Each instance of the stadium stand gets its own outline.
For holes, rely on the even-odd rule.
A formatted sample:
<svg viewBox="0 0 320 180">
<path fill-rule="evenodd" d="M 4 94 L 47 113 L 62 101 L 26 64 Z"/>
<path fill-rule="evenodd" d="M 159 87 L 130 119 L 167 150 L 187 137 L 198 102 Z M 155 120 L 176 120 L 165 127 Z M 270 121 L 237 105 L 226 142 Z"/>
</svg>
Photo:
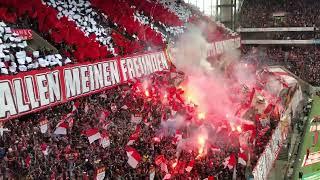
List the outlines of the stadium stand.
<svg viewBox="0 0 320 180">
<path fill-rule="evenodd" d="M 268 1 L 260 2 L 253 0 L 248 0 L 243 3 L 241 10 L 239 23 L 241 28 L 253 28 L 254 32 L 242 32 L 243 39 L 250 40 L 261 40 L 260 42 L 267 40 L 274 40 L 268 44 L 262 44 L 256 43 L 253 45 L 247 44 L 242 46 L 244 54 L 251 56 L 253 51 L 257 51 L 257 54 L 263 54 L 262 56 L 261 63 L 265 64 L 282 65 L 286 67 L 295 74 L 313 85 L 319 85 L 320 79 L 316 74 L 319 69 L 319 65 L 318 61 L 319 55 L 319 48 L 317 39 L 319 38 L 319 34 L 318 30 L 319 24 L 317 10 L 318 12 L 319 2 L 306 0 L 290 1 Z M 285 30 L 280 28 L 300 28 L 300 30 Z M 266 31 L 258 28 L 265 28 L 275 28 L 271 31 Z M 283 43 L 281 44 L 272 44 L 279 40 Z M 300 41 L 300 42 L 306 42 L 302 44 L 296 44 Z M 253 16 L 256 18 L 249 18 Z"/>
<path fill-rule="evenodd" d="M 279 120 L 271 120 L 267 126 L 257 121 L 255 141 L 252 145 L 253 149 L 252 156 L 247 165 L 243 163 L 239 164 L 235 158 L 240 155 L 239 144 L 231 142 L 237 135 L 229 124 L 219 123 L 221 128 L 217 135 L 232 137 L 228 140 L 217 141 L 217 147 L 210 147 L 205 158 L 197 158 L 197 153 L 181 151 L 179 162 L 176 158 L 177 140 L 178 132 L 171 132 L 171 136 L 164 136 L 157 129 L 162 121 L 175 114 L 179 110 L 190 116 L 196 112 L 193 108 L 186 108 L 181 99 L 183 90 L 174 86 L 174 80 L 168 72 L 158 73 L 150 76 L 152 84 L 150 88 L 151 97 L 137 93 L 139 89 L 136 85 L 143 82 L 133 82 L 93 95 L 73 101 L 26 116 L 0 123 L 1 132 L 0 145 L 0 176 L 10 179 L 91 179 L 98 176 L 99 172 L 105 172 L 105 179 L 148 179 L 153 172 L 156 179 L 163 179 L 170 171 L 173 177 L 197 179 L 213 178 L 224 179 L 230 179 L 234 172 L 232 168 L 236 166 L 237 176 L 243 180 L 247 175 L 246 170 L 255 166 L 269 140 Z M 0 0 L 0 24 L 1 46 L 0 59 L 1 74 L 11 74 L 43 68 L 51 68 L 68 64 L 98 61 L 110 57 L 140 53 L 150 49 L 155 50 L 161 49 L 184 32 L 187 23 L 192 23 L 198 25 L 205 21 L 206 26 L 203 32 L 209 42 L 231 38 L 238 35 L 219 23 L 214 22 L 190 6 L 178 0 L 134 0 L 130 1 L 120 0 L 92 0 L 88 1 L 80 0 L 45 0 L 43 4 L 42 0 Z M 19 38 L 16 34 L 11 32 L 10 27 L 19 27 L 31 29 L 54 46 L 50 51 L 44 50 L 29 51 L 27 42 Z M 138 134 L 139 138 L 134 139 L 132 146 L 139 154 L 139 165 L 135 170 L 127 162 L 129 153 L 128 142 Z M 154 89 L 165 89 L 169 92 L 170 102 L 164 102 Z M 97 128 L 100 136 L 99 141 L 90 142 L 90 135 L 93 131 L 97 135 Z M 269 52 L 276 60 L 283 55 L 276 52 Z M 139 119 L 138 123 L 134 122 L 135 118 Z"/>
<path fill-rule="evenodd" d="M 3 22 L 0 22 L 1 42 L 1 57 L 2 61 L 0 63 L 1 70 L 1 74 L 15 74 L 19 72 L 22 72 L 40 68 L 48 67 L 61 66 L 67 63 L 69 63 L 72 61 L 68 58 L 64 58 L 59 54 L 46 55 L 49 53 L 42 51 L 28 51 L 26 46 L 28 46 L 26 41 L 21 39 L 18 35 L 12 32 L 12 29 Z"/>
</svg>

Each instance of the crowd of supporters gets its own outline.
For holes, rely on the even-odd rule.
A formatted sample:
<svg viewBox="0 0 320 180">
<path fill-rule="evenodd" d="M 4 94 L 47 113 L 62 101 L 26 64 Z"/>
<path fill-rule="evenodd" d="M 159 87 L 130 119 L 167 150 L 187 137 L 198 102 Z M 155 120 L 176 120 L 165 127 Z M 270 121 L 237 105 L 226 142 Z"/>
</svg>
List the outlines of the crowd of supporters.
<svg viewBox="0 0 320 180">
<path fill-rule="evenodd" d="M 241 27 L 249 27 L 253 28 L 266 27 L 308 27 L 319 26 L 319 10 L 320 4 L 318 1 L 308 0 L 299 0 L 295 1 L 287 0 L 272 0 L 268 1 L 250 0 L 245 0 L 241 8 L 240 19 L 240 23 Z"/>
<path fill-rule="evenodd" d="M 255 133 L 245 154 L 250 154 L 250 158 L 238 161 L 241 153 L 239 141 L 235 141 L 241 132 L 222 120 L 215 125 L 221 129 L 212 132 L 215 137 L 226 137 L 207 144 L 205 155 L 199 156 L 198 147 L 188 150 L 179 150 L 179 141 L 189 137 L 191 127 L 184 127 L 178 132 L 176 128 L 164 128 L 163 124 L 180 114 L 187 117 L 188 121 L 197 121 L 196 107 L 185 104 L 182 96 L 183 90 L 174 86 L 170 75 L 166 73 L 159 73 L 150 77 L 150 85 L 146 91 L 138 80 L 101 93 L 97 95 L 93 95 L 30 115 L 0 123 L 0 176 L 4 179 L 81 179 L 88 179 L 96 176 L 101 172 L 105 172 L 105 179 L 147 179 L 151 174 L 155 174 L 155 179 L 203 179 L 208 178 L 231 179 L 235 171 L 238 179 L 243 179 L 248 175 L 247 171 L 254 167 L 278 122 L 276 117 L 266 125 L 253 118 Z M 183 2 L 168 0 L 117 1 L 113 0 L 108 2 L 99 0 L 84 1 L 32 0 L 27 2 L 20 0 L 5 0 L 0 2 L 0 19 L 7 23 L 0 23 L 1 40 L 3 44 L 0 64 L 1 74 L 13 74 L 24 71 L 47 67 L 62 66 L 69 63 L 92 61 L 120 55 L 126 55 L 152 49 L 162 48 L 173 38 L 184 32 L 186 22 L 201 25 L 202 21 L 206 21 L 205 36 L 209 42 L 228 38 L 237 34 L 230 34 L 222 24 L 215 23 L 199 14 L 195 15 Z M 30 28 L 43 37 L 59 50 L 59 54 L 44 50 L 30 51 L 26 43 L 10 31 L 10 27 L 19 28 Z M 127 161 L 134 155 L 140 155 L 135 160 L 139 162 L 136 168 Z M 89 132 L 99 133 L 99 138 L 91 142 Z"/>
<path fill-rule="evenodd" d="M 280 65 L 285 67 L 293 73 L 299 77 L 312 85 L 316 86 L 320 85 L 320 78 L 317 72 L 319 71 L 320 65 L 319 59 L 320 57 L 320 48 L 317 46 L 256 46 L 249 46 L 247 45 L 242 47 L 242 54 L 245 59 L 255 63 L 267 65 Z"/>
<path fill-rule="evenodd" d="M 104 168 L 106 179 L 148 179 L 151 173 L 155 173 L 155 179 L 161 179 L 170 175 L 172 179 L 203 179 L 208 178 L 231 179 L 234 172 L 232 168 L 236 168 L 237 179 L 243 179 L 247 176 L 246 169 L 254 166 L 268 141 L 272 132 L 278 121 L 274 119 L 270 121 L 270 125 L 264 125 L 257 121 L 257 132 L 254 136 L 249 152 L 251 158 L 244 159 L 245 163 L 238 161 L 240 152 L 238 139 L 239 131 L 232 129 L 229 123 L 217 120 L 216 124 L 219 130 L 210 135 L 217 137 L 206 145 L 206 154 L 200 157 L 198 153 L 198 144 L 194 149 L 188 146 L 189 150 L 185 149 L 179 150 L 178 146 L 181 141 L 187 140 L 193 125 L 187 125 L 178 131 L 175 127 L 168 128 L 163 125 L 179 114 L 187 117 L 188 121 L 192 122 L 196 121 L 195 111 L 194 107 L 187 105 L 183 99 L 183 91 L 171 84 L 177 80 L 172 78 L 169 72 L 153 74 L 149 80 L 150 84 L 144 89 L 144 83 L 137 80 L 107 91 L 58 106 L 41 112 L 5 122 L 1 124 L 0 153 L 1 162 L 0 175 L 6 179 L 16 178 L 43 179 L 74 179 L 95 177 L 99 169 Z M 138 164 L 134 169 L 128 162 L 128 147 L 133 148 L 141 157 L 137 158 Z M 91 142 L 87 131 L 96 129 L 100 137 Z M 60 129 L 65 127 L 65 133 Z"/>
<path fill-rule="evenodd" d="M 309 40 L 318 39 L 319 35 L 317 28 L 319 25 L 319 13 L 318 13 L 320 4 L 318 1 L 304 0 L 293 1 L 285 0 L 277 1 L 279 0 L 264 1 L 250 0 L 246 0 L 241 7 L 240 18 L 240 27 L 249 28 L 287 27 L 315 27 L 315 31 L 309 32 L 285 32 L 255 33 L 245 35 L 244 38 L 251 39 L 261 39 L 284 40 Z M 304 80 L 316 86 L 320 86 L 320 78 L 317 74 L 320 68 L 319 55 L 320 50 L 318 46 L 313 44 L 309 45 L 296 45 L 271 45 L 261 46 L 243 45 L 242 51 L 247 58 L 256 60 L 263 64 L 282 65 L 288 68 L 292 72 Z"/>
</svg>

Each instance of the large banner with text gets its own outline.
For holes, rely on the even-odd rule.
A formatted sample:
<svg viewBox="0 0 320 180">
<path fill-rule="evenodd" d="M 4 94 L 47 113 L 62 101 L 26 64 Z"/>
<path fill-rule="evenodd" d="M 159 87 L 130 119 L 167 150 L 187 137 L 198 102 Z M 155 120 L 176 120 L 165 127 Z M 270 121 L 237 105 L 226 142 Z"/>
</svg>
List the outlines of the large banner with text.
<svg viewBox="0 0 320 180">
<path fill-rule="evenodd" d="M 163 50 L 159 52 L 152 52 L 139 55 L 109 59 L 93 63 L 88 63 L 64 66 L 55 68 L 51 70 L 37 70 L 9 76 L 0 76 L 0 121 L 8 120 L 14 118 L 52 106 L 72 100 L 76 98 L 99 92 L 126 82 L 130 80 L 148 75 L 160 71 L 168 70 L 169 68 L 167 56 Z"/>
</svg>

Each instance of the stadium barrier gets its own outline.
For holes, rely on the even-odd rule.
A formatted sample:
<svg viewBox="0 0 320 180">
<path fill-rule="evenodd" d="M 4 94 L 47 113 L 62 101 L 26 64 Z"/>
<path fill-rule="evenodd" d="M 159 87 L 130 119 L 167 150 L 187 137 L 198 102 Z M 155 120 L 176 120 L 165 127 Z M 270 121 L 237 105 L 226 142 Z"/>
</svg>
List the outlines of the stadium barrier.
<svg viewBox="0 0 320 180">
<path fill-rule="evenodd" d="M 252 172 L 254 179 L 260 180 L 267 179 L 269 173 L 278 156 L 282 146 L 287 137 L 289 129 L 291 122 L 291 115 L 295 114 L 295 111 L 297 111 L 297 108 L 302 99 L 303 99 L 302 90 L 299 84 L 295 84 L 297 85 L 291 89 L 291 93 L 289 89 L 288 91 L 288 95 L 286 101 L 287 102 L 284 110 L 281 115 L 280 121 L 274 131 L 267 145 L 258 160 L 257 163 Z"/>
</svg>

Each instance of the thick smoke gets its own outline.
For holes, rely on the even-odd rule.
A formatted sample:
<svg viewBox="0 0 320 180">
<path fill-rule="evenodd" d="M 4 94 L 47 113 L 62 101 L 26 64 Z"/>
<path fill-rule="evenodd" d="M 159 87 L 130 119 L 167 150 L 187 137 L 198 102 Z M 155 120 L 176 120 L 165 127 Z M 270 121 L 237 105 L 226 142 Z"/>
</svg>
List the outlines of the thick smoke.
<svg viewBox="0 0 320 180">
<path fill-rule="evenodd" d="M 200 111 L 206 114 L 215 114 L 220 116 L 230 115 L 235 113 L 235 108 L 229 97 L 229 90 L 232 83 L 228 78 L 224 78 L 224 73 L 218 65 L 218 67 L 214 66 L 209 62 L 207 60 L 207 51 L 209 44 L 203 36 L 202 31 L 199 27 L 190 27 L 188 31 L 183 35 L 176 45 L 176 47 L 173 62 L 179 70 L 181 70 L 187 74 L 187 80 L 183 86 L 184 90 L 185 88 L 186 99 L 189 100 L 198 105 Z M 248 84 L 248 82 L 253 83 L 254 79 L 249 77 L 255 77 L 243 70 L 243 67 L 237 63 L 240 54 L 239 51 L 231 48 L 225 47 L 228 50 L 221 57 L 219 61 L 220 66 L 225 65 L 235 64 L 237 72 L 232 74 L 236 77 L 237 81 Z"/>
<path fill-rule="evenodd" d="M 185 92 L 185 98 L 187 102 L 196 104 L 199 112 L 205 114 L 205 123 L 210 126 L 202 126 L 192 131 L 194 131 L 189 138 L 182 140 L 177 147 L 177 155 L 178 157 L 182 149 L 188 151 L 194 148 L 198 148 L 204 139 L 207 143 L 223 137 L 214 137 L 212 134 L 208 140 L 208 132 L 213 131 L 213 129 L 218 130 L 219 122 L 223 119 L 229 121 L 232 126 L 236 127 L 236 119 L 235 114 L 238 108 L 235 104 L 231 97 L 236 95 L 241 101 L 241 94 L 232 94 L 231 89 L 238 88 L 244 84 L 250 89 L 255 85 L 255 72 L 248 70 L 248 65 L 244 63 L 240 63 L 240 51 L 231 47 L 224 47 L 225 51 L 216 62 L 209 62 L 207 59 L 207 51 L 210 45 L 202 34 L 203 30 L 202 27 L 193 27 L 195 26 L 189 28 L 187 32 L 183 35 L 172 50 L 173 62 L 177 68 L 185 73 L 187 78 L 182 86 Z M 182 116 L 178 116 L 175 121 L 167 121 L 162 124 L 164 129 L 174 127 L 176 128 L 186 126 L 186 122 Z M 232 67 L 230 74 L 233 78 L 226 78 L 225 74 L 229 67 Z M 204 143 L 203 145 L 203 149 L 202 153 L 206 153 L 206 148 Z"/>
</svg>

